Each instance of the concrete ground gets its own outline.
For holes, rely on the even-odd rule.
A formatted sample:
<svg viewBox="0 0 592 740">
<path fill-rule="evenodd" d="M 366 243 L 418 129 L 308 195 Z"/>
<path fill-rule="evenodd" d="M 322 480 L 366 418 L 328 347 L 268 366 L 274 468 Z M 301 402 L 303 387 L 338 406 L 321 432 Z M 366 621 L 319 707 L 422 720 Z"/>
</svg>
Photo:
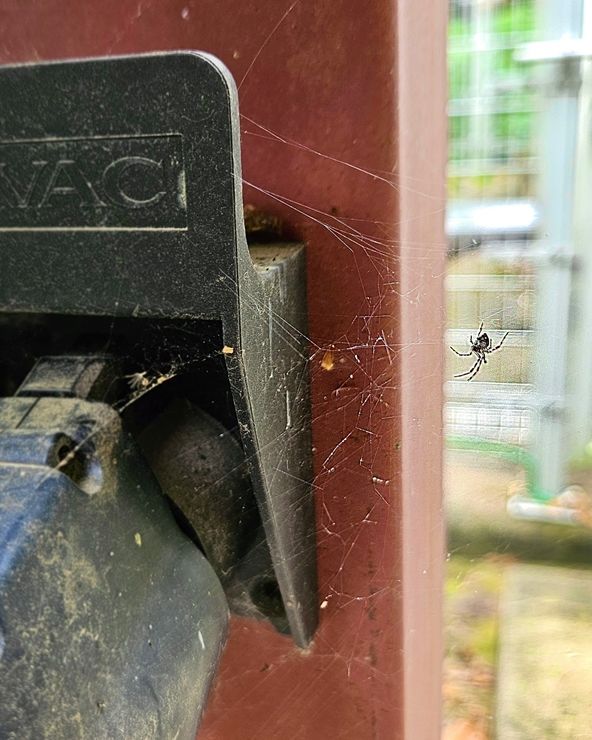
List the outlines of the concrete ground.
<svg viewBox="0 0 592 740">
<path fill-rule="evenodd" d="M 553 566 L 557 593 L 563 593 L 561 583 L 587 582 L 586 568 L 592 568 L 592 529 L 514 520 L 506 511 L 507 496 L 519 489 L 521 474 L 518 468 L 494 458 L 467 452 L 450 451 L 447 456 L 445 485 L 449 536 L 449 558 L 446 588 L 445 624 L 447 649 L 443 684 L 445 721 L 443 737 L 447 740 L 521 740 L 592 738 L 592 722 L 576 710 L 580 705 L 585 713 L 587 696 L 592 692 L 592 677 L 579 693 L 575 690 L 582 680 L 554 680 L 579 653 L 592 660 L 592 644 L 588 644 L 587 629 L 592 633 L 592 615 L 589 623 L 570 624 L 544 595 L 538 598 L 536 585 L 529 589 L 529 576 L 516 579 L 516 568 L 533 567 L 533 584 L 541 583 L 539 565 Z M 537 684 L 524 674 L 528 661 L 517 649 L 530 633 L 542 646 L 538 653 L 546 658 L 540 668 L 530 667 L 541 680 Z M 553 734 L 543 734 L 543 726 L 535 720 L 543 715 Z M 511 716 L 522 716 L 524 724 L 513 730 Z M 553 720 L 536 708 L 539 704 L 548 707 Z M 527 697 L 529 702 L 512 704 L 510 698 Z M 524 596 L 520 595 L 520 582 L 525 584 Z M 568 601 L 566 588 L 562 601 Z"/>
<path fill-rule="evenodd" d="M 500 608 L 499 656 L 497 673 L 496 722 L 497 737 L 504 740 L 522 740 L 526 738 L 549 740 L 592 738 L 592 720 L 590 716 L 590 700 L 592 693 L 592 571 L 532 565 L 516 565 L 509 568 L 505 576 Z"/>
</svg>

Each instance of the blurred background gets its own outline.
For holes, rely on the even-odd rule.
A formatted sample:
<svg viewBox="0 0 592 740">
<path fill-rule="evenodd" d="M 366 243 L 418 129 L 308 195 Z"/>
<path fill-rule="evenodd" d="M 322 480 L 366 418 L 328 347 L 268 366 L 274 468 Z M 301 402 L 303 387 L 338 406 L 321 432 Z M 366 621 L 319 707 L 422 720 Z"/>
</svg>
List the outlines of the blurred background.
<svg viewBox="0 0 592 740">
<path fill-rule="evenodd" d="M 588 701 L 592 687 L 592 281 L 592 0 L 449 0 L 449 153 L 447 231 L 448 235 L 446 368 L 446 496 L 449 549 L 446 590 L 446 653 L 444 688 L 444 739 L 592 738 Z M 453 377 L 471 370 L 477 357 L 458 357 L 448 347 L 467 353 L 481 325 L 496 346 L 509 331 L 502 347 L 488 357 L 473 379 Z"/>
</svg>

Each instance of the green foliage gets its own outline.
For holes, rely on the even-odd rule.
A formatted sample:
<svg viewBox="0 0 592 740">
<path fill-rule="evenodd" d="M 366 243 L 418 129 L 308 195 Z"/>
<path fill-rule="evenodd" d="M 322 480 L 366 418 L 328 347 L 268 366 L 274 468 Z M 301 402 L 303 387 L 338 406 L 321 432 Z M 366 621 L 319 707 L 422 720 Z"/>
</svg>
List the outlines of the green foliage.
<svg viewBox="0 0 592 740">
<path fill-rule="evenodd" d="M 521 2 L 500 1 L 492 7 L 488 31 L 495 39 L 494 48 L 489 51 L 473 51 L 474 25 L 469 18 L 452 15 L 449 24 L 449 96 L 452 101 L 464 101 L 474 95 L 476 65 L 480 64 L 483 83 L 477 94 L 496 97 L 496 106 L 487 123 L 487 141 L 477 141 L 478 151 L 471 151 L 470 136 L 475 120 L 470 108 L 451 115 L 449 121 L 450 161 L 457 162 L 477 157 L 496 162 L 495 168 L 516 158 L 532 156 L 535 137 L 536 114 L 533 110 L 533 93 L 528 87 L 532 67 L 517 62 L 514 55 L 516 47 L 532 39 L 536 28 L 536 0 L 525 0 Z M 496 196 L 498 180 L 481 180 L 474 174 L 462 176 L 463 183 L 450 181 L 451 195 L 478 193 L 482 196 Z M 505 194 L 522 195 L 526 179 L 508 181 L 510 190 Z"/>
<path fill-rule="evenodd" d="M 474 654 L 490 664 L 495 664 L 498 642 L 498 624 L 496 616 L 491 616 L 477 622 L 474 626 L 473 633 L 469 641 L 469 644 Z"/>
<path fill-rule="evenodd" d="M 495 15 L 493 25 L 496 33 L 524 32 L 534 30 L 536 23 L 536 10 L 534 0 L 527 0 L 518 4 L 509 2 L 500 5 L 498 11 Z"/>
</svg>

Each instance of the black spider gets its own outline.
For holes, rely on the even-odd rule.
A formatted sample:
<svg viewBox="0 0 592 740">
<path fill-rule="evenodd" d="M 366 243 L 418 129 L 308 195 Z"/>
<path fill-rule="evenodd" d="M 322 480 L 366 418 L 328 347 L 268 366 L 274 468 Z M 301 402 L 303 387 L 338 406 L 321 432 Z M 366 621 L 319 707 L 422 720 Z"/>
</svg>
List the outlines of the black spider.
<svg viewBox="0 0 592 740">
<path fill-rule="evenodd" d="M 475 363 L 469 371 L 453 376 L 457 378 L 468 376 L 467 380 L 470 381 L 477 373 L 482 365 L 487 363 L 486 355 L 498 350 L 502 345 L 509 333 L 510 332 L 506 332 L 499 344 L 492 348 L 492 341 L 486 333 L 481 333 L 483 328 L 483 321 L 480 326 L 476 339 L 473 341 L 472 335 L 470 338 L 471 350 L 467 353 L 462 353 L 451 347 L 450 347 L 458 356 L 467 356 L 476 355 L 477 359 Z"/>
</svg>

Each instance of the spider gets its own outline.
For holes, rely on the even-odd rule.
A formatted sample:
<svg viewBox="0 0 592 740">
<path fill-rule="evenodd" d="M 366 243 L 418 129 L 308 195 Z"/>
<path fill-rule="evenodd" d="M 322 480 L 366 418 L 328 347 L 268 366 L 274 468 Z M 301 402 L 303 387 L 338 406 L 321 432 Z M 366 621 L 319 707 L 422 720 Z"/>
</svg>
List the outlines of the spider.
<svg viewBox="0 0 592 740">
<path fill-rule="evenodd" d="M 509 333 L 507 331 L 497 346 L 492 347 L 492 341 L 484 331 L 482 334 L 483 322 L 481 322 L 475 341 L 470 337 L 471 350 L 467 353 L 462 353 L 451 347 L 450 348 L 458 355 L 463 357 L 466 356 L 476 355 L 477 359 L 475 363 L 469 371 L 453 376 L 457 378 L 468 376 L 467 381 L 472 380 L 478 372 L 482 364 L 487 364 L 486 355 L 499 350 Z"/>
</svg>

